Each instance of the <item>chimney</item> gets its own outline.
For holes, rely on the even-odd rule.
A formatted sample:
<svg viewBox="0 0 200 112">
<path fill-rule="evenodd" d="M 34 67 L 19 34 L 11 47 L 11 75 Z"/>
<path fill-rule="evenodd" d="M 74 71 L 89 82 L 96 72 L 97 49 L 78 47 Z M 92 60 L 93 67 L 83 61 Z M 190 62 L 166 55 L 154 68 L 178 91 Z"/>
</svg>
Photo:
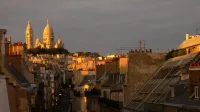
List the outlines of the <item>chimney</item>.
<svg viewBox="0 0 200 112">
<path fill-rule="evenodd" d="M 10 43 L 6 37 L 5 40 L 5 54 L 6 56 L 10 54 L 9 53 L 10 49 L 9 50 Z"/>
<path fill-rule="evenodd" d="M 152 49 L 149 49 L 149 52 L 152 53 Z"/>
</svg>

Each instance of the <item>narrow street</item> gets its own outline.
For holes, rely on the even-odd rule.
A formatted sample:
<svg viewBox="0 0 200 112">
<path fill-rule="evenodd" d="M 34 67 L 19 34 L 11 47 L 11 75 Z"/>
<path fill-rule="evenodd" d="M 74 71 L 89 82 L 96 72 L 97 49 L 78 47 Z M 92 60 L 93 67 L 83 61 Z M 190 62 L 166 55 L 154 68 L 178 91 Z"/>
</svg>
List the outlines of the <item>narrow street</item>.
<svg viewBox="0 0 200 112">
<path fill-rule="evenodd" d="M 69 99 L 68 95 L 64 94 L 62 100 L 61 107 L 64 109 L 60 112 L 68 112 L 69 108 Z"/>
<path fill-rule="evenodd" d="M 71 108 L 70 99 L 70 91 L 67 91 L 67 93 L 64 93 L 61 100 L 61 105 L 59 106 L 63 109 L 62 110 L 58 110 L 57 108 L 57 112 L 71 112 Z"/>
</svg>

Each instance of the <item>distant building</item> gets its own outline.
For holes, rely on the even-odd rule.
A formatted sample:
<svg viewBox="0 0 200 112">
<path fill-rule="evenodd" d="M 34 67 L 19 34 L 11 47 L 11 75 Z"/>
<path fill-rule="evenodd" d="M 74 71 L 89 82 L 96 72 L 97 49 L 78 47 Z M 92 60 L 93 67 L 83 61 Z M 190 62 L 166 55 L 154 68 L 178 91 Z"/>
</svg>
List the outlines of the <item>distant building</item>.
<svg viewBox="0 0 200 112">
<path fill-rule="evenodd" d="M 200 50 L 200 35 L 192 35 L 186 34 L 186 39 L 179 45 L 178 49 L 186 49 L 187 53 L 187 54 L 192 53 L 199 52 Z"/>
<path fill-rule="evenodd" d="M 24 44 L 21 42 L 19 42 L 11 43 L 11 37 L 8 37 L 4 38 L 5 42 L 4 40 L 5 46 L 5 54 L 8 55 L 21 55 L 24 49 Z"/>
<path fill-rule="evenodd" d="M 9 54 L 12 55 L 17 55 L 21 54 L 21 53 L 24 49 L 23 43 L 21 42 L 16 42 L 12 44 L 10 44 L 9 49 Z"/>
<path fill-rule="evenodd" d="M 34 34 L 30 21 L 28 21 L 28 24 L 26 30 L 26 41 L 27 49 L 33 48 L 36 47 L 34 48 L 38 47 L 50 49 L 51 48 L 63 48 L 64 46 L 64 44 L 58 35 L 58 38 L 56 42 L 54 39 L 54 33 L 52 28 L 50 24 L 48 18 L 47 20 L 47 24 L 45 28 L 44 27 L 43 36 L 43 40 L 42 42 L 38 36 L 37 37 L 35 44 L 35 47 L 33 42 Z"/>
</svg>

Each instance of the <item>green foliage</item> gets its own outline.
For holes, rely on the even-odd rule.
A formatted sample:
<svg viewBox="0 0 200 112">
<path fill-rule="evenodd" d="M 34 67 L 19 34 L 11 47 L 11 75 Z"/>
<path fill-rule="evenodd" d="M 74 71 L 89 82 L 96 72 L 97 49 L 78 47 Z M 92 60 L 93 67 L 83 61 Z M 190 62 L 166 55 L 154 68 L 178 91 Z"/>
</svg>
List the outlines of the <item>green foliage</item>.
<svg viewBox="0 0 200 112">
<path fill-rule="evenodd" d="M 186 53 L 186 49 L 182 49 L 174 50 L 174 49 L 170 51 L 170 53 L 169 51 L 165 58 L 167 60 L 171 58 L 177 57 L 180 56 L 188 54 Z"/>
<path fill-rule="evenodd" d="M 84 56 L 89 57 L 87 56 L 94 57 L 99 57 L 100 55 L 98 53 L 94 52 L 77 52 L 79 56 Z"/>
<path fill-rule="evenodd" d="M 68 54 L 69 53 L 68 50 L 67 50 L 63 48 L 55 48 L 47 49 L 38 47 L 36 48 L 26 50 L 27 54 L 34 54 L 32 55 L 41 54 Z"/>
</svg>

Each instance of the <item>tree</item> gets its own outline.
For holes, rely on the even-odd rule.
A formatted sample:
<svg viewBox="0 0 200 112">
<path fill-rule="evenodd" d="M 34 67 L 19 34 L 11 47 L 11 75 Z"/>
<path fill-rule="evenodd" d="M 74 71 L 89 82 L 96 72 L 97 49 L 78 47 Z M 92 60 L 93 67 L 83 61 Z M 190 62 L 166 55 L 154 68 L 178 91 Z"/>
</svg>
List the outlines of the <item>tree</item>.
<svg viewBox="0 0 200 112">
<path fill-rule="evenodd" d="M 31 49 L 29 49 L 27 51 L 28 54 L 34 54 L 32 55 L 41 54 L 69 54 L 68 50 L 67 50 L 63 48 L 57 48 L 47 49 L 39 47 Z"/>
<path fill-rule="evenodd" d="M 187 53 L 186 54 L 186 49 L 180 49 L 176 50 L 172 49 L 170 52 L 169 51 L 165 57 L 166 61 L 167 60 L 171 58 L 173 58 L 179 56 L 186 55 Z"/>
</svg>

